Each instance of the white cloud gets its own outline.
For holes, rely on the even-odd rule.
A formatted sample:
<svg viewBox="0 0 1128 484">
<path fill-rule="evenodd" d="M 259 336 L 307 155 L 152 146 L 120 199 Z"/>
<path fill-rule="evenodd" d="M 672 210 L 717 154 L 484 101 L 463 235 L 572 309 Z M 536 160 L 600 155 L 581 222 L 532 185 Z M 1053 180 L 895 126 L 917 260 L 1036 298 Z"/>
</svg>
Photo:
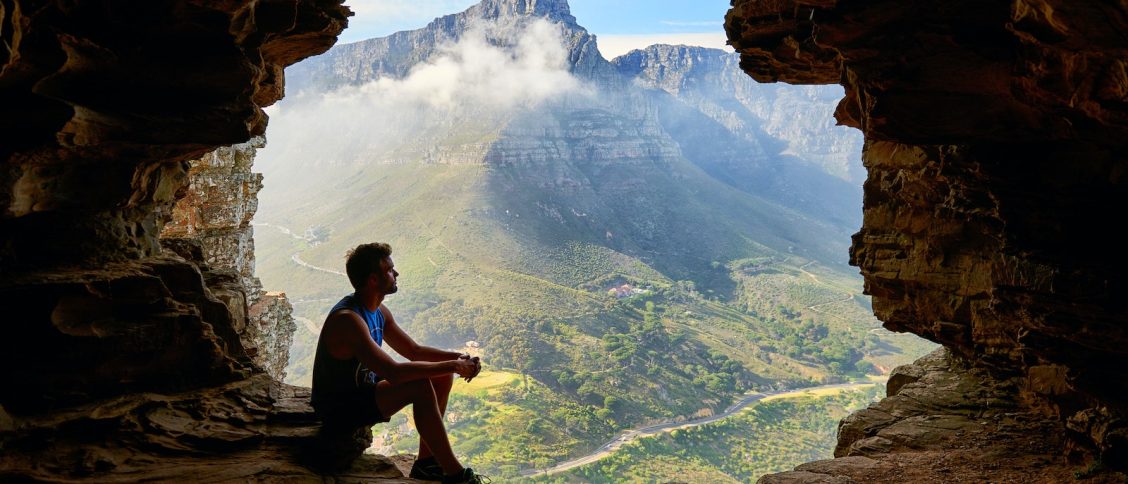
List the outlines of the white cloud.
<svg viewBox="0 0 1128 484">
<path fill-rule="evenodd" d="M 454 122 L 476 123 L 470 129 L 491 129 L 490 122 L 572 92 L 585 92 L 583 86 L 568 70 L 568 56 L 559 26 L 539 19 L 520 28 L 499 26 L 472 28 L 455 44 L 441 45 L 431 59 L 414 67 L 404 79 L 383 78 L 358 86 L 348 86 L 329 93 L 307 93 L 289 98 L 269 109 L 268 144 L 262 156 L 268 164 L 276 162 L 289 163 L 280 158 L 298 156 L 293 162 L 349 163 L 395 149 L 406 140 L 445 130 Z"/>
<path fill-rule="evenodd" d="M 635 49 L 641 49 L 654 44 L 686 45 L 707 47 L 731 51 L 731 47 L 726 46 L 727 38 L 725 32 L 711 32 L 707 33 L 683 33 L 628 35 L 601 35 L 597 37 L 599 48 L 605 58 L 612 59 Z"/>
</svg>

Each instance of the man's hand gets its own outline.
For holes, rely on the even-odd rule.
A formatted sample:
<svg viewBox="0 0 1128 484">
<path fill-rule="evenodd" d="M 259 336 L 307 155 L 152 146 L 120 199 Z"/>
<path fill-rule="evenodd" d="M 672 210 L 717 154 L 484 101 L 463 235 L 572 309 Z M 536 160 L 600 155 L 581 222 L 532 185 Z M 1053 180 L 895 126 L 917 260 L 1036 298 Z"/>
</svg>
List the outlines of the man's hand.
<svg viewBox="0 0 1128 484">
<path fill-rule="evenodd" d="M 459 376 L 463 378 L 468 382 L 480 371 L 480 366 L 478 362 L 472 359 L 459 357 L 461 358 L 455 360 L 455 371 Z"/>
<path fill-rule="evenodd" d="M 481 369 L 481 363 L 479 357 L 472 357 L 468 354 L 462 354 L 458 357 L 460 361 L 466 361 L 474 363 L 474 369 L 472 373 L 466 374 L 459 372 L 459 375 L 463 377 L 467 383 L 469 382 L 480 373 Z"/>
</svg>

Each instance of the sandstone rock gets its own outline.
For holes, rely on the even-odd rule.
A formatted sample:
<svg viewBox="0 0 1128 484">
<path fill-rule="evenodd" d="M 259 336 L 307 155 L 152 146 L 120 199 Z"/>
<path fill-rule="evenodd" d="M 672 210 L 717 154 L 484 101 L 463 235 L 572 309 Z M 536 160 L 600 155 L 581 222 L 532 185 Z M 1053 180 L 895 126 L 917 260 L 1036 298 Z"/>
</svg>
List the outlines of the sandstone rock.
<svg viewBox="0 0 1128 484">
<path fill-rule="evenodd" d="M 256 361 L 272 376 L 281 381 L 285 376 L 284 370 L 288 362 L 289 351 L 297 324 L 292 314 L 292 307 L 284 293 L 276 292 L 266 292 L 250 307 L 248 324 L 250 329 L 244 339 L 254 341 L 255 355 Z"/>
<path fill-rule="evenodd" d="M 289 349 L 296 326 L 289 303 L 282 293 L 267 294 L 262 291 L 260 281 L 254 275 L 254 244 L 251 220 L 258 208 L 257 195 L 262 186 L 262 176 L 251 171 L 255 153 L 266 144 L 263 138 L 257 137 L 246 143 L 222 148 L 188 162 L 189 185 L 182 191 L 182 196 L 170 212 L 168 221 L 161 230 L 161 242 L 182 256 L 206 268 L 209 288 L 234 312 L 234 329 L 239 334 L 242 345 L 254 362 L 279 381 L 284 379 Z M 224 272 L 236 276 L 233 280 L 223 277 Z"/>
<path fill-rule="evenodd" d="M 839 428 L 839 442 L 834 459 L 802 464 L 792 472 L 766 476 L 760 482 L 1044 482 L 1065 482 L 1087 472 L 1085 465 L 1071 464 L 1063 453 L 1066 431 L 1060 422 L 1023 407 L 1015 385 L 1023 379 L 1018 376 L 1001 380 L 981 369 L 970 368 L 942 348 L 904 369 L 900 367 L 896 373 L 914 375 L 917 380 L 903 385 L 898 392 L 844 419 Z M 1113 471 L 1094 475 L 1094 482 L 1120 482 L 1128 476 Z M 1075 431 L 1088 427 L 1086 419 L 1080 418 L 1070 428 Z"/>
<path fill-rule="evenodd" d="M 99 398 L 144 390 L 180 390 L 229 381 L 251 371 L 234 328 L 243 308 L 232 311 L 209 290 L 200 271 L 193 265 L 173 256 L 107 265 L 102 268 L 25 274 L 6 278 L 0 288 L 0 301 L 12 310 L 12 332 L 5 338 L 0 356 L 7 382 L 22 391 L 2 393 L 0 405 L 16 414 L 39 413 Z"/>
<path fill-rule="evenodd" d="M 1128 86 L 1123 67 L 1128 42 L 1122 35 L 1128 15 L 1124 5 L 1053 0 L 943 4 L 923 2 L 765 2 L 737 0 L 726 20 L 726 30 L 746 72 L 758 80 L 843 85 L 847 92 L 835 115 L 840 123 L 860 129 L 867 136 L 863 157 L 869 175 L 865 185 L 864 222 L 851 250 L 851 263 L 861 268 L 876 313 L 888 329 L 913 332 L 943 344 L 974 368 L 990 370 L 1007 387 L 978 394 L 963 404 L 934 391 L 926 405 L 899 400 L 913 412 L 956 405 L 958 415 L 975 419 L 974 412 L 995 413 L 997 402 L 1062 421 L 1084 409 L 1104 409 L 1121 420 L 1128 412 L 1128 310 L 1119 294 L 1128 293 L 1128 257 L 1109 232 L 1106 214 L 1124 212 L 1128 137 L 1128 106 L 1122 101 Z M 1103 436 L 1110 429 L 1078 434 L 1060 450 L 1084 462 L 1111 452 Z M 890 400 L 908 393 L 917 375 L 904 373 L 893 382 Z M 949 391 L 964 392 L 970 388 L 954 379 L 942 379 Z M 898 446 L 887 439 L 867 443 L 873 447 Z"/>
<path fill-rule="evenodd" d="M 170 205 L 185 180 L 183 162 L 226 144 L 239 143 L 264 131 L 266 118 L 261 109 L 281 97 L 282 67 L 329 48 L 344 25 L 349 12 L 336 1 L 320 0 L 210 3 L 184 0 L 146 4 L 144 9 L 123 13 L 120 8 L 94 2 L 41 5 L 36 2 L 8 2 L 0 26 L 6 44 L 0 81 L 5 123 L 0 153 L 7 169 L 0 171 L 0 228 L 6 239 L 0 246 L 0 266 L 5 268 L 94 263 L 156 254 L 157 220 L 161 207 Z"/>
<path fill-rule="evenodd" d="M 182 393 L 133 393 L 34 417 L 17 417 L 0 437 L 5 452 L 0 457 L 0 479 L 15 478 L 53 480 L 87 479 L 102 482 L 135 482 L 144 480 L 241 481 L 320 481 L 327 478 L 340 482 L 402 482 L 404 476 L 395 463 L 380 456 L 361 455 L 371 441 L 370 428 L 350 429 L 330 436 L 324 433 L 309 404 L 309 390 L 273 382 L 265 373 L 230 384 Z"/>
</svg>

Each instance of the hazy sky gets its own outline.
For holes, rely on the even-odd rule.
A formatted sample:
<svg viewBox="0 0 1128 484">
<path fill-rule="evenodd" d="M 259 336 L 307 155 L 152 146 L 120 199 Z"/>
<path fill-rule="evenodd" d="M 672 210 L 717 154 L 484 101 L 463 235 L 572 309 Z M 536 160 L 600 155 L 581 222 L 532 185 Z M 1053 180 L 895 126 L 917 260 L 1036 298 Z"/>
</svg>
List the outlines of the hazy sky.
<svg viewBox="0 0 1128 484">
<path fill-rule="evenodd" d="M 655 43 L 686 44 L 725 49 L 725 37 L 722 26 L 724 15 L 730 6 L 728 0 L 570 0 L 572 13 L 581 25 L 597 36 L 601 52 L 608 58 Z M 439 16 L 459 12 L 479 2 L 477 0 L 346 0 L 356 15 L 350 18 L 350 27 L 341 35 L 340 44 L 389 35 L 397 31 L 417 29 Z"/>
</svg>

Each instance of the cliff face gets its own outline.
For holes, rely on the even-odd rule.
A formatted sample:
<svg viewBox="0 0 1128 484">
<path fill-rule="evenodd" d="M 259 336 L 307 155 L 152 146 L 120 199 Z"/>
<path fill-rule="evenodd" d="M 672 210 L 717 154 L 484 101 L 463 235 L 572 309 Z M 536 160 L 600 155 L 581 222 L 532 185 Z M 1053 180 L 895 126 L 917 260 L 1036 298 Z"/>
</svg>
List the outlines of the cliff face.
<svg viewBox="0 0 1128 484">
<path fill-rule="evenodd" d="M 826 112 L 841 96 L 841 92 L 830 86 L 770 86 L 751 80 L 738 66 L 739 56 L 730 52 L 698 47 L 655 45 L 622 55 L 611 62 L 636 86 L 668 95 L 655 96 L 660 124 L 678 143 L 684 155 L 707 172 L 735 187 L 773 200 L 852 231 L 861 223 L 856 207 L 860 204 L 861 138 L 848 127 L 832 127 Z"/>
<path fill-rule="evenodd" d="M 641 86 L 650 89 L 659 89 L 696 106 L 716 122 L 733 132 L 752 133 L 758 129 L 786 143 L 785 154 L 795 156 L 855 185 L 860 185 L 866 176 L 860 162 L 861 140 L 850 128 L 832 126 L 833 122 L 823 114 L 825 105 L 837 102 L 843 95 L 837 87 L 775 85 L 763 84 L 752 79 L 739 68 L 740 55 L 720 50 L 686 46 L 654 45 L 622 55 L 612 61 L 618 70 Z M 744 151 L 741 157 L 744 163 L 762 156 L 762 149 L 751 153 Z M 749 142 L 762 142 L 754 137 L 746 136 Z M 801 164 L 790 159 L 788 165 Z"/>
<path fill-rule="evenodd" d="M 1126 257 L 1106 216 L 1126 209 L 1125 178 L 1128 119 L 1125 29 L 1128 13 L 1119 3 L 1042 1 L 927 3 L 869 2 L 865 4 L 737 1 L 727 17 L 726 29 L 746 72 L 758 80 L 816 84 L 841 83 L 847 91 L 835 114 L 840 123 L 862 130 L 866 137 L 864 160 L 869 174 L 865 186 L 864 223 L 851 248 L 852 263 L 861 268 L 877 314 L 889 329 L 916 333 L 946 345 L 954 354 L 998 378 L 1019 378 L 1009 392 L 1025 409 L 1066 423 L 1074 455 L 1113 465 L 1126 463 L 1124 417 L 1128 411 L 1128 316 L 1124 302 Z"/>
<path fill-rule="evenodd" d="M 245 2 L 162 1 L 121 4 L 101 2 L 32 2 L 0 1 L 0 109 L 3 113 L 0 180 L 0 300 L 8 310 L 0 362 L 7 391 L 0 393 L 0 480 L 92 478 L 101 481 L 250 479 L 257 475 L 313 477 L 294 455 L 316 437 L 318 425 L 298 390 L 272 381 L 284 359 L 274 347 L 286 345 L 250 329 L 275 307 L 250 275 L 249 240 L 246 222 L 253 212 L 258 180 L 247 172 L 239 150 L 190 162 L 222 145 L 244 142 L 264 131 L 266 118 L 261 109 L 282 97 L 283 67 L 330 47 L 350 14 L 338 1 L 312 0 Z M 162 250 L 159 227 L 171 217 L 177 198 L 201 203 L 171 230 L 201 243 L 170 243 L 176 251 Z"/>
<path fill-rule="evenodd" d="M 161 230 L 162 245 L 192 262 L 217 279 L 226 278 L 234 290 L 224 290 L 212 287 L 213 293 L 230 308 L 247 308 L 244 317 L 238 318 L 234 327 L 247 354 L 274 379 L 280 381 L 284 379 L 289 349 L 296 326 L 290 305 L 283 293 L 263 291 L 261 283 L 254 275 L 255 263 L 252 218 L 257 209 L 257 195 L 262 186 L 262 175 L 250 172 L 255 153 L 266 141 L 258 136 L 247 143 L 221 148 L 189 163 L 189 186 L 175 206 L 171 218 Z"/>
</svg>

